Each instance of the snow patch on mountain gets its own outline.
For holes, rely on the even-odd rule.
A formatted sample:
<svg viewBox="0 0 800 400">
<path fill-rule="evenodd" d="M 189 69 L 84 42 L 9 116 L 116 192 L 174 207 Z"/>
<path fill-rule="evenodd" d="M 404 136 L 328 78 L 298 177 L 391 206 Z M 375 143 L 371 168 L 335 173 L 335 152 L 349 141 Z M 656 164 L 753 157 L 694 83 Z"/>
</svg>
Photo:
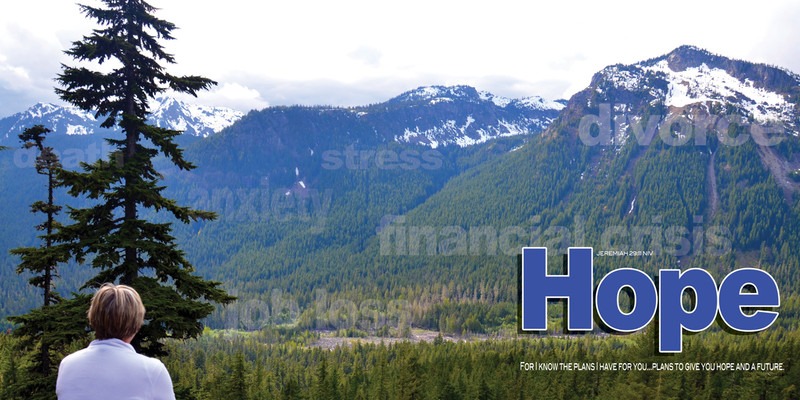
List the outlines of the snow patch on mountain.
<svg viewBox="0 0 800 400">
<path fill-rule="evenodd" d="M 402 135 L 396 135 L 393 140 L 403 143 L 417 143 L 429 146 L 434 149 L 441 145 L 454 144 L 460 147 L 466 147 L 483 143 L 495 138 L 532 134 L 534 130 L 531 126 L 546 126 L 540 119 L 527 119 L 519 121 L 508 121 L 504 119 L 498 120 L 496 124 L 477 129 L 468 129 L 476 121 L 469 115 L 462 125 L 453 120 L 444 121 L 441 125 L 428 129 L 421 129 L 417 126 L 405 129 Z"/>
<path fill-rule="evenodd" d="M 394 102 L 409 102 L 426 101 L 432 104 L 444 102 L 465 101 L 474 103 L 489 102 L 493 103 L 496 107 L 505 108 L 511 106 L 536 110 L 562 110 L 565 106 L 564 102 L 560 102 L 546 99 L 536 96 L 514 99 L 495 95 L 487 91 L 478 91 L 474 88 L 469 86 L 459 85 L 461 86 L 424 86 L 404 93 L 390 100 Z"/>
<path fill-rule="evenodd" d="M 623 89 L 629 91 L 635 91 L 641 89 L 643 85 L 644 74 L 639 69 L 632 70 L 616 65 L 615 65 L 604 68 L 600 73 L 605 81 L 611 83 L 612 86 L 617 89 Z M 600 88 L 599 93 L 603 92 L 603 88 Z"/>
<path fill-rule="evenodd" d="M 451 102 L 455 100 L 468 100 L 473 98 L 477 98 L 476 91 L 474 88 L 467 86 L 423 86 L 404 93 L 389 101 L 392 102 L 413 102 L 426 101 L 435 104 L 441 102 Z"/>
<path fill-rule="evenodd" d="M 688 51 L 696 52 L 695 57 L 705 57 L 707 59 L 691 60 L 697 64 L 680 66 L 681 70 L 674 70 L 668 57 L 651 60 L 631 65 L 615 65 L 607 67 L 598 74 L 600 79 L 594 89 L 599 95 L 610 89 L 622 90 L 635 93 L 645 93 L 653 99 L 652 104 L 662 100 L 666 106 L 681 108 L 693 104 L 706 104 L 710 102 L 732 104 L 759 123 L 781 122 L 791 122 L 796 116 L 795 105 L 788 101 L 784 95 L 764 88 L 749 79 L 739 79 L 724 69 L 710 66 L 716 56 L 687 46 Z"/>
<path fill-rule="evenodd" d="M 439 96 L 443 92 L 443 88 L 439 87 L 420 87 L 417 91 L 409 92 L 413 97 L 415 95 L 420 97 L 429 98 L 434 98 Z"/>
<path fill-rule="evenodd" d="M 667 80 L 670 89 L 666 95 L 665 104 L 669 106 L 680 107 L 700 102 L 730 102 L 738 104 L 758 122 L 762 123 L 784 120 L 791 117 L 794 107 L 780 94 L 756 87 L 752 81 L 747 80 L 743 82 L 727 73 L 725 70 L 708 67 L 705 63 L 697 67 L 688 68 L 683 71 L 673 71 L 666 60 L 662 60 L 651 67 L 642 67 L 643 71 L 653 72 Z"/>
<path fill-rule="evenodd" d="M 504 98 L 506 97 L 497 96 L 485 91 L 480 91 L 479 94 L 479 98 L 484 101 L 489 101 L 499 107 L 504 108 L 509 105 L 512 101 L 512 99 Z"/>
<path fill-rule="evenodd" d="M 82 125 L 68 125 L 66 134 L 69 135 L 88 135 L 93 134 L 94 130 Z"/>
<path fill-rule="evenodd" d="M 526 107 L 531 109 L 540 110 L 554 110 L 559 111 L 566 107 L 565 103 L 552 100 L 545 99 L 541 97 L 535 96 L 527 97 L 520 99 L 514 101 L 521 107 Z"/>
<path fill-rule="evenodd" d="M 389 133 L 395 142 L 420 144 L 434 148 L 439 146 L 454 145 L 465 147 L 483 143 L 498 137 L 535 134 L 544 131 L 566 105 L 565 101 L 553 101 L 536 96 L 514 99 L 498 96 L 486 91 L 479 91 L 471 86 L 424 86 L 404 93 L 388 101 L 389 104 L 407 103 L 417 111 L 418 117 L 408 120 L 404 126 Z M 440 107 L 442 103 L 452 104 L 452 107 Z M 426 110 L 425 106 L 434 106 Z"/>
<path fill-rule="evenodd" d="M 479 99 L 483 101 L 487 101 L 491 102 L 497 106 L 503 108 L 510 106 L 527 109 L 538 110 L 553 110 L 560 111 L 566 106 L 561 102 L 545 99 L 538 96 L 534 96 L 517 99 L 512 99 L 494 95 L 490 93 L 482 90 L 479 94 Z"/>
<path fill-rule="evenodd" d="M 435 138 L 443 133 L 446 130 L 442 128 L 437 128 L 420 131 L 419 127 L 415 127 L 414 131 L 406 127 L 402 136 L 395 136 L 394 140 L 398 142 L 410 143 L 415 142 L 427 145 L 434 149 L 439 146 L 439 142 Z"/>
</svg>

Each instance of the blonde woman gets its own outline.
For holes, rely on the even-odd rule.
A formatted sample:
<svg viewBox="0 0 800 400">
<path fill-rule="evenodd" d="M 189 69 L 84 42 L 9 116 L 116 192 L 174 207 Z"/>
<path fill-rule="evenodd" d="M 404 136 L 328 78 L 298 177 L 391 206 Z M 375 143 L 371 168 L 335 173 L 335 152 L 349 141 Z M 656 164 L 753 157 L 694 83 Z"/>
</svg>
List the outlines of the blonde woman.
<svg viewBox="0 0 800 400">
<path fill-rule="evenodd" d="M 130 399 L 175 400 L 170 375 L 161 361 L 138 354 L 130 343 L 143 324 L 145 309 L 138 293 L 131 287 L 123 285 L 104 284 L 94 295 L 88 313 L 89 322 L 96 334 L 96 338 L 88 347 L 65 357 L 60 364 L 57 378 L 56 391 L 59 400 Z"/>
</svg>

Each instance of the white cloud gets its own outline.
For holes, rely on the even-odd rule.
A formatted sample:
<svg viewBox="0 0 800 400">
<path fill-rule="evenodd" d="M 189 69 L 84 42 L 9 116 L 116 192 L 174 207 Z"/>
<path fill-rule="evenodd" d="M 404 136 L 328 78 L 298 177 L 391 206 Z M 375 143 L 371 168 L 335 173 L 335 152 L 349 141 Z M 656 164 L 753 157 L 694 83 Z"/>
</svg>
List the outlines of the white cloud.
<svg viewBox="0 0 800 400">
<path fill-rule="evenodd" d="M 24 68 L 6 64 L 0 60 L 0 81 L 7 90 L 18 91 L 28 88 L 31 82 L 30 76 Z"/>
<path fill-rule="evenodd" d="M 349 53 L 350 57 L 363 63 L 372 66 L 378 66 L 380 62 L 382 55 L 381 51 L 374 47 L 361 45 L 355 50 Z"/>
<path fill-rule="evenodd" d="M 759 60 L 779 65 L 788 68 L 797 73 L 800 73 L 800 54 L 796 51 L 800 46 L 800 36 L 798 33 L 798 22 L 800 19 L 800 4 L 792 3 L 780 7 L 773 11 L 770 22 L 764 30 L 759 42 L 753 46 L 752 52 Z"/>
<path fill-rule="evenodd" d="M 249 88 L 238 83 L 231 83 L 227 82 L 221 84 L 210 91 L 205 92 L 198 94 L 198 102 L 203 104 L 215 106 L 224 105 L 231 108 L 246 112 L 253 109 L 262 109 L 269 106 L 268 102 L 264 100 L 258 90 Z"/>
<path fill-rule="evenodd" d="M 223 83 L 213 92 L 201 95 L 200 102 L 220 101 L 220 105 L 243 109 L 260 108 L 270 104 L 325 104 L 352 105 L 381 101 L 422 84 L 472 84 L 504 96 L 542 95 L 562 99 L 586 87 L 594 73 L 612 63 L 631 63 L 663 54 L 682 44 L 693 44 L 727 56 L 800 68 L 800 57 L 793 56 L 800 30 L 791 0 L 764 1 L 757 4 L 717 1 L 675 0 L 667 4 L 622 0 L 605 1 L 521 2 L 517 0 L 496 0 L 490 3 L 465 0 L 406 0 L 402 5 L 369 0 L 260 2 L 229 0 L 222 4 L 211 0 L 183 1 L 150 0 L 152 5 L 162 8 L 157 15 L 178 25 L 175 41 L 167 42 L 167 50 L 176 55 L 178 63 L 169 70 L 178 74 L 202 74 Z M 60 52 L 89 32 L 93 24 L 84 18 L 73 3 L 60 0 L 41 0 L 34 2 L 10 2 L 0 17 L 0 53 L 7 58 L 0 74 L 0 82 L 13 81 L 20 68 L 28 73 L 32 90 L 12 98 L 0 92 L 0 114 L 13 103 L 41 96 L 38 100 L 53 101 L 52 80 L 65 58 Z"/>
</svg>

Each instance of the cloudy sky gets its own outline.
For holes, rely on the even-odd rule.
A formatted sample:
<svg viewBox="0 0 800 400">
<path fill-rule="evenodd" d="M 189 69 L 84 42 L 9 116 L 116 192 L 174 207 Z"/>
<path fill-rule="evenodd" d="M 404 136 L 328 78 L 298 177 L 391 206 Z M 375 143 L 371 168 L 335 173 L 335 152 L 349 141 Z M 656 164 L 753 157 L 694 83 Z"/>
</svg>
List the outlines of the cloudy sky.
<svg viewBox="0 0 800 400">
<path fill-rule="evenodd" d="M 357 105 L 380 102 L 417 86 L 439 84 L 466 84 L 507 97 L 539 95 L 549 98 L 567 98 L 588 84 L 593 73 L 609 64 L 634 62 L 663 54 L 682 44 L 692 44 L 726 56 L 774 64 L 800 73 L 800 5 L 796 1 L 722 2 L 682 1 L 657 2 L 655 7 L 640 1 L 532 1 L 410 0 L 388 2 L 379 0 L 207 1 L 150 0 L 153 5 L 163 9 L 156 15 L 177 24 L 176 40 L 167 43 L 167 49 L 177 56 L 178 63 L 169 70 L 174 73 L 202 74 L 220 82 L 217 88 L 201 95 L 197 102 L 246 110 L 274 105 L 309 104 Z M 56 0 L 5 1 L 0 16 L 0 117 L 24 110 L 37 102 L 59 102 L 52 88 L 61 63 L 72 63 L 62 52 L 94 27 L 72 1 Z"/>
</svg>

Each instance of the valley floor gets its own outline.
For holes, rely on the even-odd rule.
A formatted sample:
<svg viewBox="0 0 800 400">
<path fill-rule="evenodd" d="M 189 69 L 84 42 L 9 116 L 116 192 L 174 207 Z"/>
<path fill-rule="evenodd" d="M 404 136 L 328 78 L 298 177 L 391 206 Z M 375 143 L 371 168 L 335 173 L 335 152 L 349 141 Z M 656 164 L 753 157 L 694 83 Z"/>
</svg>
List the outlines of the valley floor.
<svg viewBox="0 0 800 400">
<path fill-rule="evenodd" d="M 380 344 L 389 345 L 406 342 L 416 344 L 423 342 L 428 343 L 434 343 L 439 335 L 443 341 L 457 343 L 472 343 L 488 341 L 499 341 L 520 339 L 527 338 L 544 338 L 548 337 L 567 338 L 578 338 L 586 335 L 552 335 L 546 336 L 528 335 L 524 334 L 520 335 L 505 335 L 471 334 L 461 335 L 445 334 L 435 331 L 420 329 L 413 329 L 408 337 L 396 337 L 392 336 L 386 337 L 375 336 L 357 337 L 347 337 L 337 336 L 335 331 L 325 330 L 313 331 L 319 335 L 318 339 L 307 346 L 310 348 L 320 348 L 332 350 L 339 346 L 346 347 L 351 347 L 357 343 L 366 344 Z M 602 333 L 594 336 L 608 336 L 606 333 Z"/>
</svg>

